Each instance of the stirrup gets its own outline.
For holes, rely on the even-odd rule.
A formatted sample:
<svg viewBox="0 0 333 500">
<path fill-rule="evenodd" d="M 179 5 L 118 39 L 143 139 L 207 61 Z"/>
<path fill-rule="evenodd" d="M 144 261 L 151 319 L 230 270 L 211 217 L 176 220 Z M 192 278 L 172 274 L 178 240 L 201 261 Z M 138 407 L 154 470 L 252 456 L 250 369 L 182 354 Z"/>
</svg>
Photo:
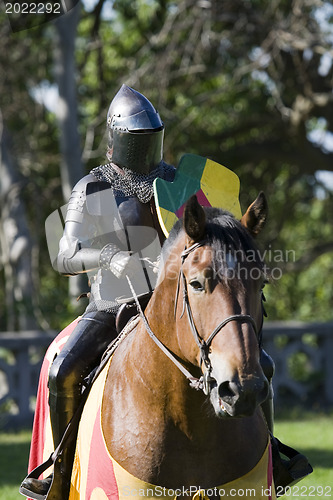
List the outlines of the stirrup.
<svg viewBox="0 0 333 500">
<path fill-rule="evenodd" d="M 19 489 L 19 493 L 34 500 L 44 500 L 46 499 L 52 483 L 53 481 L 53 474 L 44 479 L 26 478 L 22 483 Z M 37 482 L 36 486 L 38 487 L 39 482 L 42 487 L 40 492 L 34 491 L 32 483 L 30 487 L 29 488 L 29 479 L 33 483 L 35 481 Z M 42 490 L 44 486 L 45 491 Z"/>
<path fill-rule="evenodd" d="M 21 485 L 19 489 L 19 493 L 24 496 L 30 499 L 37 500 L 46 500 L 46 495 L 37 494 L 31 490 L 26 489 L 26 488 Z"/>
<path fill-rule="evenodd" d="M 32 489 L 34 487 L 29 487 L 29 484 L 23 484 L 30 479 L 36 479 L 27 477 L 22 483 L 19 489 L 19 492 L 30 499 L 37 500 L 67 500 L 69 495 L 70 485 L 70 480 L 61 473 L 59 469 L 55 473 L 50 475 L 47 479 L 51 478 L 50 479 L 50 483 L 46 491 L 42 492 L 37 492 Z M 43 482 L 43 480 L 36 480 L 38 481 Z"/>
<path fill-rule="evenodd" d="M 53 457 L 53 452 L 48 459 L 42 464 L 38 466 L 28 474 L 21 484 L 19 491 L 22 495 L 29 497 L 35 500 L 45 500 L 48 492 L 43 495 L 39 494 L 27 489 L 24 485 L 25 481 L 32 479 L 38 480 L 41 474 L 46 471 L 49 467 L 53 465 L 54 462 Z"/>
<path fill-rule="evenodd" d="M 306 456 L 300 453 L 294 449 L 284 444 L 271 434 L 272 453 L 274 482 L 278 492 L 278 497 L 284 495 L 287 487 L 290 487 L 298 482 L 314 471 Z"/>
</svg>

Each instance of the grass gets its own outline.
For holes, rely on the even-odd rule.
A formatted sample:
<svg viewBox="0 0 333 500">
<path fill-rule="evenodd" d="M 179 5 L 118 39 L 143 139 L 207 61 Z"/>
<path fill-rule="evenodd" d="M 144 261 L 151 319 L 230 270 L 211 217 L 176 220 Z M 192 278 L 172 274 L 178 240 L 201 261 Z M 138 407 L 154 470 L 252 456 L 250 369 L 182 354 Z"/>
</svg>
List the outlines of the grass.
<svg viewBox="0 0 333 500">
<path fill-rule="evenodd" d="M 24 498 L 18 491 L 20 483 L 27 473 L 28 458 L 30 446 L 31 432 L 29 431 L 18 431 L 20 432 L 0 433 L 0 500 L 23 500 Z"/>
<path fill-rule="evenodd" d="M 290 497 L 302 500 L 315 500 L 313 499 L 333 500 L 333 414 L 324 414 L 308 413 L 310 414 L 300 415 L 283 419 L 278 419 L 275 424 L 275 429 L 274 434 L 283 442 L 293 447 L 302 453 L 306 455 L 314 469 L 313 473 L 292 488 Z"/>
<path fill-rule="evenodd" d="M 281 417 L 276 420 L 275 427 L 275 435 L 283 442 L 295 448 L 307 456 L 314 469 L 312 474 L 291 489 L 290 495 L 283 497 L 284 499 L 291 498 L 297 498 L 301 500 L 333 500 L 333 414 L 303 413 L 299 412 L 296 414 L 292 414 L 285 418 Z M 24 500 L 18 491 L 20 483 L 26 474 L 31 435 L 30 431 L 21 431 L 16 433 L 0 433 L 0 500 Z"/>
</svg>

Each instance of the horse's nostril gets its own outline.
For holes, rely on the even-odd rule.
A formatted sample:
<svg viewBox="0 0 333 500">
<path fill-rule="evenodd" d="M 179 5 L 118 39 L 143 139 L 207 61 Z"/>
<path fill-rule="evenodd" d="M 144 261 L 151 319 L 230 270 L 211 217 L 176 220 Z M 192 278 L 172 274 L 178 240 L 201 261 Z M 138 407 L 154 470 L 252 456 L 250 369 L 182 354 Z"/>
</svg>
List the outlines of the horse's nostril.
<svg viewBox="0 0 333 500">
<path fill-rule="evenodd" d="M 227 402 L 230 402 L 234 400 L 239 396 L 238 390 L 236 384 L 228 381 L 225 381 L 219 385 L 218 392 L 219 395 L 221 399 Z"/>
</svg>

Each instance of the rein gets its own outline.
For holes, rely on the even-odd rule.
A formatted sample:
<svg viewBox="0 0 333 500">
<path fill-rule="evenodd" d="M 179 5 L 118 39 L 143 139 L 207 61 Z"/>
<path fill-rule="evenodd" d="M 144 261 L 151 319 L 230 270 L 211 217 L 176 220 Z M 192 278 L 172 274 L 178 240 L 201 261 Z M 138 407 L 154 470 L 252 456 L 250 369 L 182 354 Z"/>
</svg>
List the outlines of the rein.
<svg viewBox="0 0 333 500">
<path fill-rule="evenodd" d="M 190 386 L 198 390 L 203 390 L 202 376 L 199 380 L 191 374 L 176 358 L 168 348 L 159 340 L 151 329 L 147 319 L 142 309 L 135 291 L 131 282 L 130 278 L 126 275 L 127 280 L 132 293 L 136 303 L 137 309 L 145 325 L 147 332 L 151 338 L 155 343 L 162 351 L 178 368 L 185 376 L 189 380 Z"/>
<path fill-rule="evenodd" d="M 177 306 L 181 280 L 183 287 L 183 309 L 180 317 L 182 317 L 186 309 L 188 319 L 194 339 L 200 350 L 200 366 L 204 363 L 206 370 L 200 378 L 193 377 L 189 371 L 180 363 L 169 349 L 159 340 L 151 329 L 147 319 L 142 309 L 132 284 L 128 276 L 126 276 L 127 280 L 136 303 L 137 309 L 145 325 L 147 332 L 154 342 L 179 369 L 189 381 L 191 387 L 203 391 L 206 396 L 210 393 L 210 386 L 213 380 L 211 376 L 212 368 L 209 356 L 211 343 L 215 337 L 229 322 L 234 321 L 247 322 L 252 325 L 257 336 L 259 347 L 261 347 L 262 327 L 262 323 L 259 332 L 258 332 L 255 320 L 250 315 L 244 314 L 240 314 L 230 315 L 219 323 L 210 335 L 206 341 L 200 336 L 195 324 L 188 296 L 187 282 L 183 270 L 183 265 L 185 260 L 190 253 L 199 247 L 204 245 L 206 240 L 195 243 L 188 248 L 185 248 L 181 255 L 181 266 L 178 279 L 175 301 L 175 313 Z"/>
</svg>

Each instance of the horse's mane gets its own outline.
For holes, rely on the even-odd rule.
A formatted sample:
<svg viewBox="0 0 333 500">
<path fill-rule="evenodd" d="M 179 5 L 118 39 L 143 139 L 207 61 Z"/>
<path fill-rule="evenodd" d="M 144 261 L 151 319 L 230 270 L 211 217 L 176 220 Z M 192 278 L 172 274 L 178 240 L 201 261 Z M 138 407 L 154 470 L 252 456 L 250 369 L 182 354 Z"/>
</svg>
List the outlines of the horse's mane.
<svg viewBox="0 0 333 500">
<path fill-rule="evenodd" d="M 206 218 L 206 225 L 204 238 L 207 242 L 216 252 L 220 252 L 220 255 L 226 255 L 227 251 L 238 255 L 242 255 L 244 258 L 251 257 L 251 261 L 256 263 L 261 269 L 264 264 L 259 250 L 254 240 L 248 231 L 231 213 L 218 208 L 208 207 L 204 207 Z M 174 244 L 182 232 L 183 228 L 183 219 L 181 218 L 175 224 L 171 230 L 169 235 L 163 246 L 161 255 L 162 261 L 166 259 Z"/>
</svg>

